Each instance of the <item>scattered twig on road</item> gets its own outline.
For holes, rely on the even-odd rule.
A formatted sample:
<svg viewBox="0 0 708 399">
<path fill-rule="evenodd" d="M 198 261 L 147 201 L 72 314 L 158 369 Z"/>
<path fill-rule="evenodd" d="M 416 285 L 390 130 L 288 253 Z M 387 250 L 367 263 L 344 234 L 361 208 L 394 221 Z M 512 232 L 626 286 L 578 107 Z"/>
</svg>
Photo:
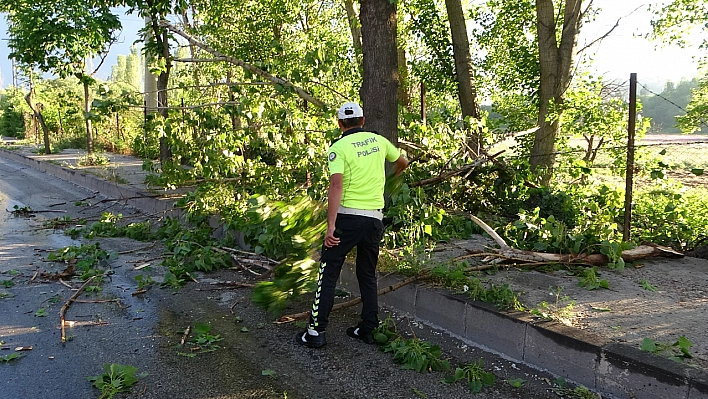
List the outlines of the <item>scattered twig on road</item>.
<svg viewBox="0 0 708 399">
<path fill-rule="evenodd" d="M 61 205 L 65 205 L 67 203 L 65 202 L 59 202 L 61 203 L 57 203 L 48 205 L 48 207 L 52 207 Z"/>
<path fill-rule="evenodd" d="M 198 284 L 199 284 L 199 281 L 193 277 L 190 273 L 186 272 L 184 273 L 194 282 Z"/>
<path fill-rule="evenodd" d="M 180 345 L 183 347 L 188 337 L 191 330 L 191 326 L 188 326 L 185 330 L 181 339 Z"/>
<path fill-rule="evenodd" d="M 213 282 L 209 284 L 214 285 L 218 285 L 232 287 L 250 288 L 254 288 L 256 286 L 253 284 L 236 282 L 232 281 L 222 281 L 224 282 L 218 281 L 220 282 Z"/>
<path fill-rule="evenodd" d="M 123 251 L 117 253 L 117 254 L 122 255 L 135 252 L 140 252 L 138 251 L 149 249 L 155 246 L 156 244 L 156 242 L 152 242 L 154 243 L 148 246 L 131 250 Z"/>
<path fill-rule="evenodd" d="M 35 272 L 33 276 L 30 280 L 30 281 L 34 281 L 37 277 L 39 273 L 39 266 L 37 266 L 35 270 Z"/>
<path fill-rule="evenodd" d="M 72 302 L 76 300 L 78 297 L 92 281 L 96 276 L 92 276 L 68 299 L 62 307 L 59 313 L 60 317 L 61 338 L 61 342 L 64 343 L 66 342 L 65 321 L 65 314 Z"/>
<path fill-rule="evenodd" d="M 140 289 L 142 290 L 138 290 L 130 294 L 133 296 L 136 296 L 147 292 L 147 289 Z"/>
<path fill-rule="evenodd" d="M 67 287 L 71 290 L 74 290 L 74 288 L 69 284 L 64 281 L 60 278 L 58 281 L 63 285 Z"/>
</svg>

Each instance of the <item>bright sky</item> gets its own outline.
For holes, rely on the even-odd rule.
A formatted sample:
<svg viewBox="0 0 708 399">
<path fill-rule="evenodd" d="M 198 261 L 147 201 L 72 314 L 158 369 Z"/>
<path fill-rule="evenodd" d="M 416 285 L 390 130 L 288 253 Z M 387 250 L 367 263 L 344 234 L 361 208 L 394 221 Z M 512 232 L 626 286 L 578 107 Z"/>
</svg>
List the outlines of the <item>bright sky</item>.
<svg viewBox="0 0 708 399">
<path fill-rule="evenodd" d="M 620 24 L 607 38 L 592 48 L 596 53 L 594 60 L 594 66 L 597 72 L 602 73 L 608 78 L 629 79 L 630 73 L 637 73 L 639 81 L 673 80 L 678 82 L 682 77 L 691 78 L 697 76 L 698 63 L 692 58 L 699 54 L 695 47 L 691 49 L 682 49 L 677 46 L 666 46 L 659 42 L 652 42 L 638 36 L 647 33 L 651 30 L 650 21 L 653 15 L 647 10 L 649 5 L 658 3 L 642 0 L 594 0 L 593 4 L 601 9 L 596 21 L 585 27 L 579 45 L 583 46 L 604 35 L 621 16 Z"/>
<path fill-rule="evenodd" d="M 640 82 L 662 82 L 667 80 L 678 81 L 683 77 L 692 78 L 697 75 L 697 63 L 691 58 L 698 53 L 695 49 L 684 50 L 674 46 L 664 46 L 657 42 L 651 42 L 638 36 L 649 32 L 651 15 L 647 10 L 649 2 L 642 0 L 594 0 L 594 4 L 602 9 L 596 21 L 585 27 L 579 42 L 581 47 L 606 33 L 615 23 L 618 18 L 623 17 L 618 28 L 599 44 L 594 46 L 590 51 L 596 51 L 594 66 L 598 73 L 604 73 L 606 77 L 613 79 L 628 79 L 631 72 L 637 73 Z M 136 16 L 123 17 L 125 33 L 121 35 L 121 43 L 115 45 L 107 61 L 99 72 L 99 77 L 103 79 L 107 78 L 118 54 L 128 54 L 130 46 L 135 39 L 134 30 L 137 30 L 141 22 Z M 0 40 L 0 77 L 3 88 L 12 83 L 11 61 L 6 57 L 9 52 L 6 40 Z M 7 39 L 4 16 L 0 21 L 0 39 Z"/>
</svg>

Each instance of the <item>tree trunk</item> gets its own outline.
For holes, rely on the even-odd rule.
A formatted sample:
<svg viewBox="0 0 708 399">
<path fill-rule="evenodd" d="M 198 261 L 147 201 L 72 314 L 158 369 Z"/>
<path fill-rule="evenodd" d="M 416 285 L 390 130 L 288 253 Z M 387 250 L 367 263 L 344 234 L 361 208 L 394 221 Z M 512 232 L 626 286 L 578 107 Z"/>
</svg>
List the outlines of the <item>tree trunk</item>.
<svg viewBox="0 0 708 399">
<path fill-rule="evenodd" d="M 344 0 L 345 7 L 348 21 L 352 37 L 352 41 L 354 49 L 357 54 L 362 54 L 362 35 L 361 30 L 359 25 L 359 21 L 355 9 L 353 0 Z"/>
<path fill-rule="evenodd" d="M 472 118 L 478 121 L 481 119 L 479 105 L 476 98 L 476 88 L 474 80 L 474 72 L 471 60 L 466 24 L 462 7 L 461 0 L 445 0 L 446 7 L 451 31 L 455 64 L 455 69 L 457 77 L 458 89 L 458 93 L 463 119 Z M 472 157 L 476 157 L 480 153 L 482 140 L 482 130 L 478 123 L 471 127 L 465 123 L 465 127 L 468 131 L 468 137 L 467 144 L 472 152 Z"/>
<path fill-rule="evenodd" d="M 87 148 L 87 154 L 93 154 L 94 150 L 93 136 L 92 127 L 92 123 L 89 115 L 91 107 L 89 85 L 88 81 L 84 81 L 83 85 L 84 95 L 84 114 L 86 130 Z"/>
<path fill-rule="evenodd" d="M 33 100 L 34 90 L 33 81 L 30 75 L 30 89 L 28 93 L 25 97 L 26 102 L 32 111 L 35 118 L 41 127 L 43 132 L 43 139 L 45 154 L 51 154 L 51 150 L 49 138 L 49 130 L 46 124 L 42 114 L 37 104 L 35 104 Z"/>
<path fill-rule="evenodd" d="M 397 89 L 399 85 L 397 45 L 396 47 L 397 28 L 396 3 L 388 0 L 362 0 L 360 14 L 362 30 L 363 70 L 363 81 L 360 94 L 366 119 L 366 129 L 375 130 L 395 144 L 397 143 L 398 111 Z"/>
<path fill-rule="evenodd" d="M 161 51 L 160 55 L 163 59 L 164 65 L 164 69 L 157 77 L 157 97 L 158 113 L 166 120 L 169 114 L 168 105 L 168 85 L 172 62 L 170 53 L 168 32 L 164 29 L 160 29 L 158 24 L 155 19 L 152 19 L 153 34 Z M 171 159 L 172 155 L 171 150 L 168 145 L 167 138 L 164 133 L 159 138 L 160 162 L 163 163 Z"/>
<path fill-rule="evenodd" d="M 412 102 L 410 96 L 410 83 L 405 49 L 401 43 L 397 48 L 398 60 L 399 83 L 398 96 L 401 106 L 411 113 Z"/>
<path fill-rule="evenodd" d="M 559 121 L 563 111 L 563 104 L 566 91 L 571 79 L 571 75 L 581 21 L 580 17 L 582 0 L 565 0 L 562 30 L 559 44 L 557 40 L 554 0 L 536 0 L 537 26 L 539 53 L 540 78 L 538 123 L 539 129 L 536 133 L 530 159 L 531 169 L 540 176 L 543 184 L 548 184 L 552 175 L 553 166 L 555 161 L 555 140 L 559 133 Z"/>
</svg>

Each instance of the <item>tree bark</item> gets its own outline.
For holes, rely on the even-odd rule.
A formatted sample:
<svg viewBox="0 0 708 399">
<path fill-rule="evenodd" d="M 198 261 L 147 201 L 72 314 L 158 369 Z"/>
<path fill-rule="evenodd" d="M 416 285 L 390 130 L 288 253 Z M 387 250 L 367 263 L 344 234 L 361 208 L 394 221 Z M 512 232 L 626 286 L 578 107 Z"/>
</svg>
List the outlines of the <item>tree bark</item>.
<svg viewBox="0 0 708 399">
<path fill-rule="evenodd" d="M 91 108 L 90 95 L 89 84 L 86 80 L 83 82 L 84 100 L 84 115 L 86 131 L 87 153 L 89 154 L 93 154 L 94 150 L 93 134 L 92 129 L 92 122 L 89 115 Z"/>
<path fill-rule="evenodd" d="M 153 22 L 155 36 L 158 40 L 158 44 L 161 49 L 161 55 L 165 64 L 164 70 L 157 76 L 157 88 L 158 94 L 157 98 L 158 106 L 158 113 L 166 120 L 169 114 L 168 103 L 168 83 L 172 64 L 167 31 L 163 30 L 160 35 L 158 31 L 157 24 Z M 159 139 L 160 153 L 160 160 L 162 164 L 172 158 L 171 150 L 168 145 L 166 135 L 161 135 Z"/>
<path fill-rule="evenodd" d="M 353 0 L 344 0 L 344 4 L 351 33 L 353 46 L 357 54 L 362 54 L 362 38 L 361 29 L 359 25 L 359 21 L 355 9 Z"/>
<path fill-rule="evenodd" d="M 43 141 L 45 150 L 45 154 L 51 154 L 51 150 L 49 138 L 49 129 L 37 104 L 33 102 L 34 88 L 33 81 L 30 75 L 30 89 L 28 93 L 25 97 L 26 102 L 32 111 L 35 118 L 41 127 L 43 132 Z"/>
<path fill-rule="evenodd" d="M 582 0 L 565 0 L 562 30 L 559 44 L 557 38 L 554 0 L 536 0 L 537 23 L 540 75 L 538 124 L 539 128 L 535 136 L 530 158 L 530 168 L 540 176 L 543 184 L 548 184 L 552 175 L 553 165 L 555 161 L 555 140 L 559 133 L 560 128 L 559 121 L 563 111 L 563 104 L 566 90 L 570 82 L 578 36 L 581 23 L 581 6 Z"/>
<path fill-rule="evenodd" d="M 410 84 L 406 52 L 402 42 L 397 47 L 398 61 L 399 81 L 398 98 L 401 105 L 404 108 L 409 112 L 413 111 L 411 108 L 412 102 L 410 96 Z"/>
<path fill-rule="evenodd" d="M 397 144 L 398 112 L 398 99 L 397 93 L 399 85 L 398 60 L 396 41 L 397 35 L 397 16 L 396 3 L 388 0 L 362 0 L 360 13 L 362 36 L 363 68 L 363 82 L 360 91 L 360 95 L 363 106 L 367 129 L 376 131 L 393 143 Z"/>
<path fill-rule="evenodd" d="M 463 119 L 472 118 L 478 121 L 481 119 L 479 105 L 476 98 L 476 86 L 474 80 L 474 70 L 471 60 L 467 30 L 461 0 L 445 0 L 446 7 L 451 31 L 455 64 L 455 69 L 457 77 L 458 93 Z M 467 144 L 473 153 L 472 157 L 478 156 L 481 150 L 482 136 L 482 130 L 479 125 L 469 126 L 465 122 L 465 127 L 468 131 L 468 137 Z"/>
</svg>

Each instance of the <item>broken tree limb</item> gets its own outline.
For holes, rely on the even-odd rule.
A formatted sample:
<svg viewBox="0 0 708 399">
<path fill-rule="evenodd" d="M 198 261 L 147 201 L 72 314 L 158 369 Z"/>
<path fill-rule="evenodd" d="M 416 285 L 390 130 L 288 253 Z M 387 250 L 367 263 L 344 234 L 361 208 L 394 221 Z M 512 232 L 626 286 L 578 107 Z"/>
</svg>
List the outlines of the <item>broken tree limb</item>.
<svg viewBox="0 0 708 399">
<path fill-rule="evenodd" d="M 319 108 L 325 108 L 324 102 L 316 98 L 303 89 L 281 78 L 272 75 L 255 66 L 233 57 L 222 54 L 204 43 L 198 40 L 189 34 L 176 27 L 166 20 L 159 21 L 161 26 L 186 39 L 189 43 L 198 47 L 216 57 L 247 70 L 270 81 L 293 89 L 297 93 L 299 97 L 313 104 Z"/>
<path fill-rule="evenodd" d="M 74 302 L 78 297 L 92 281 L 96 276 L 92 276 L 67 300 L 60 310 L 59 314 L 60 316 L 61 340 L 62 344 L 66 342 L 65 321 L 65 314 L 72 302 Z"/>
<path fill-rule="evenodd" d="M 410 277 L 397 283 L 378 290 L 377 296 L 380 296 L 396 290 L 400 288 L 416 281 L 423 277 L 424 273 L 422 273 L 415 276 Z M 291 322 L 309 317 L 310 310 L 283 316 L 273 323 L 277 324 L 286 324 Z M 332 311 L 335 311 L 357 305 L 361 302 L 361 298 L 358 297 L 348 301 L 336 304 L 332 307 Z"/>
<path fill-rule="evenodd" d="M 495 255 L 504 259 L 535 263 L 583 264 L 594 266 L 601 266 L 606 265 L 611 261 L 606 255 L 600 254 L 558 254 L 538 252 L 517 249 L 508 246 L 502 238 L 488 225 L 483 221 L 475 216 L 469 215 L 470 219 L 483 229 L 499 245 L 499 249 L 489 248 Z M 626 262 L 630 262 L 651 257 L 661 257 L 682 258 L 684 255 L 670 248 L 650 243 L 647 243 L 628 250 L 622 251 L 621 258 Z"/>
<path fill-rule="evenodd" d="M 446 180 L 459 175 L 467 173 L 471 171 L 477 167 L 489 161 L 491 161 L 503 153 L 505 151 L 501 151 L 497 153 L 486 157 L 479 158 L 470 164 L 464 166 L 458 169 L 446 172 L 432 178 L 422 180 L 409 184 L 410 187 L 414 187 L 425 186 L 435 184 Z"/>
</svg>

